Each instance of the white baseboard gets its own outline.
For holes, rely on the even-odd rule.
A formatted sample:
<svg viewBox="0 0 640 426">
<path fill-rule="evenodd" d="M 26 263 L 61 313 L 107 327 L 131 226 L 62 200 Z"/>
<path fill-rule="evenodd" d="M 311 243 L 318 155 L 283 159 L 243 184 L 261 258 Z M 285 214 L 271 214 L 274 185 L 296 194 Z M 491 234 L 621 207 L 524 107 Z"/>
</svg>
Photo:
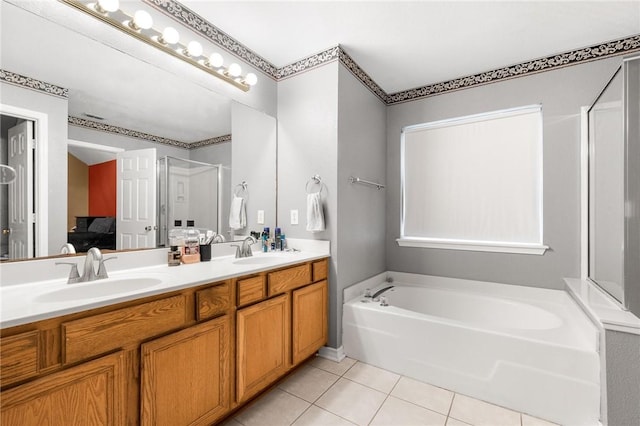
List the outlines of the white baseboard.
<svg viewBox="0 0 640 426">
<path fill-rule="evenodd" d="M 321 357 L 337 362 L 342 361 L 346 357 L 343 346 L 336 348 L 338 349 L 324 346 L 319 349 L 318 354 Z"/>
</svg>

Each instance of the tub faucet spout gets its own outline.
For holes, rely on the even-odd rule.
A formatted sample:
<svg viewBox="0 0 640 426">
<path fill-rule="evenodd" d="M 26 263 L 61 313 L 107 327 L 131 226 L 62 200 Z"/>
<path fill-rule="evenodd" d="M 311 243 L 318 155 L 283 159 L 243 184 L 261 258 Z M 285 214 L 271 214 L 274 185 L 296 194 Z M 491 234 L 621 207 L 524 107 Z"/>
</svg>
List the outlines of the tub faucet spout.
<svg viewBox="0 0 640 426">
<path fill-rule="evenodd" d="M 395 287 L 393 286 L 388 286 L 379 290 L 372 295 L 372 299 L 374 302 L 379 300 L 379 298 L 382 294 L 391 289 Z"/>
</svg>

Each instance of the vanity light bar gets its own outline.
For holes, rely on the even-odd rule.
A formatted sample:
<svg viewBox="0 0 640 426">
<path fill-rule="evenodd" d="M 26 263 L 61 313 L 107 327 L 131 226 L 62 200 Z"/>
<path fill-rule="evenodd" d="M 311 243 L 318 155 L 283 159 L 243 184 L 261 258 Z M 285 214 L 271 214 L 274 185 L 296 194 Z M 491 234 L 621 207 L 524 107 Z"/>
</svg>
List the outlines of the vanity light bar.
<svg viewBox="0 0 640 426">
<path fill-rule="evenodd" d="M 222 56 L 216 53 L 209 56 L 203 56 L 202 47 L 199 43 L 193 41 L 185 45 L 178 42 L 179 36 L 176 30 L 170 27 L 162 31 L 155 30 L 151 25 L 152 20 L 149 14 L 145 12 L 144 19 L 148 24 L 139 25 L 140 17 L 134 15 L 134 17 L 117 8 L 118 2 L 101 0 L 97 2 L 85 3 L 79 0 L 58 0 L 64 3 L 92 16 L 97 19 L 118 29 L 141 41 L 194 66 L 228 83 L 245 92 L 249 90 L 251 86 L 256 84 L 257 78 L 255 74 L 249 72 L 245 77 L 241 76 L 240 66 L 234 63 L 227 68 L 222 65 Z M 115 8 L 106 9 L 100 6 L 106 3 L 115 3 Z"/>
</svg>

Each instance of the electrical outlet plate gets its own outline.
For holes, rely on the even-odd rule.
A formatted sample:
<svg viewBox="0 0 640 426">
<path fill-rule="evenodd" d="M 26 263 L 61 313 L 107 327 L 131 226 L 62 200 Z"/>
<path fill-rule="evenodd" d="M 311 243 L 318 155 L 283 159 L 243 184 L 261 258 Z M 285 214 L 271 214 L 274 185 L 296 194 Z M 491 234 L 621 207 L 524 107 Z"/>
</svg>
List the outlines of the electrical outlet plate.
<svg viewBox="0 0 640 426">
<path fill-rule="evenodd" d="M 264 224 L 265 219 L 264 218 L 264 210 L 258 210 L 257 213 L 257 223 L 260 224 Z"/>
<path fill-rule="evenodd" d="M 298 214 L 298 210 L 292 210 L 290 211 L 291 221 L 291 225 L 298 225 L 299 221 Z"/>
</svg>

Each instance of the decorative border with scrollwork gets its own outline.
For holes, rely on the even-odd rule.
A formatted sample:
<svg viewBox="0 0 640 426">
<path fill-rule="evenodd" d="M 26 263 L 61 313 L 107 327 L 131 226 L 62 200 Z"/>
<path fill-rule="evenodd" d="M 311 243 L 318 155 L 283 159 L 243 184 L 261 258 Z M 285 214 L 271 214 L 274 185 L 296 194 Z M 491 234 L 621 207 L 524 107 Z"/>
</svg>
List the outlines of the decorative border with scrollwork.
<svg viewBox="0 0 640 426">
<path fill-rule="evenodd" d="M 193 149 L 206 146 L 224 143 L 227 142 L 231 142 L 232 138 L 232 134 L 224 135 L 192 143 L 189 143 L 189 149 Z"/>
<path fill-rule="evenodd" d="M 94 121 L 72 116 L 68 116 L 68 123 L 72 125 L 119 135 L 141 139 L 149 141 L 173 146 L 183 148 L 189 148 L 189 144 L 187 143 L 146 133 Z"/>
<path fill-rule="evenodd" d="M 275 66 L 176 0 L 143 0 L 147 3 L 218 45 L 252 65 L 277 81 L 289 78 L 295 75 L 334 61 L 338 59 L 359 81 L 387 105 L 401 103 L 455 91 L 560 68 L 581 63 L 634 52 L 640 50 L 640 35 L 636 35 L 521 63 L 464 77 L 394 93 L 388 94 L 338 45 L 279 68 Z"/>
<path fill-rule="evenodd" d="M 388 95 L 386 103 L 388 105 L 406 102 L 450 92 L 505 80 L 560 68 L 609 57 L 640 51 L 640 34 L 630 37 L 587 47 L 518 64 L 473 75 L 425 86 L 412 89 Z"/>
<path fill-rule="evenodd" d="M 171 139 L 153 135 L 146 133 L 94 121 L 72 116 L 68 116 L 68 123 L 72 125 L 119 135 L 141 139 L 157 143 L 188 149 L 192 149 L 231 141 L 231 134 L 221 136 L 191 143 Z"/>
<path fill-rule="evenodd" d="M 202 17 L 185 6 L 174 0 L 144 0 L 144 2 L 191 29 L 198 34 L 214 43 L 260 70 L 272 78 L 277 79 L 277 68 L 272 64 L 253 51 L 218 28 Z"/>
<path fill-rule="evenodd" d="M 339 53 L 340 61 L 357 79 L 384 103 L 387 104 L 389 96 L 349 55 L 339 46 Z"/>
<path fill-rule="evenodd" d="M 68 97 L 68 89 L 49 83 L 15 73 L 0 68 L 0 81 L 41 92 L 51 95 L 67 99 Z"/>
</svg>

